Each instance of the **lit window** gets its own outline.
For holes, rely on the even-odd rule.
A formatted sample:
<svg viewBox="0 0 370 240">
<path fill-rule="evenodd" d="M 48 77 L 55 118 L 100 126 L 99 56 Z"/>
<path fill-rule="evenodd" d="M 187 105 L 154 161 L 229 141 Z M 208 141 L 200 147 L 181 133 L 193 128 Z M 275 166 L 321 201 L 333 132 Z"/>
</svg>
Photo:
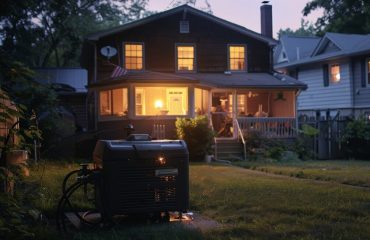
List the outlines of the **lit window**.
<svg viewBox="0 0 370 240">
<path fill-rule="evenodd" d="M 209 103 L 209 93 L 207 90 L 199 89 L 201 88 L 196 88 L 194 89 L 195 103 L 195 113 L 198 115 L 204 115 L 206 112 L 207 114 Z"/>
<path fill-rule="evenodd" d="M 194 69 L 194 59 L 195 61 L 194 54 L 194 46 L 177 46 L 177 70 L 180 71 L 193 71 Z"/>
<path fill-rule="evenodd" d="M 142 70 L 143 68 L 143 44 L 125 44 L 125 68 L 129 70 Z"/>
<path fill-rule="evenodd" d="M 246 70 L 245 61 L 246 56 L 245 51 L 245 47 L 243 46 L 229 46 L 229 70 L 234 71 L 244 71 Z"/>
<path fill-rule="evenodd" d="M 336 83 L 340 81 L 341 77 L 340 72 L 340 65 L 336 64 L 332 65 L 331 64 L 330 71 L 330 80 L 332 83 Z"/>
<path fill-rule="evenodd" d="M 246 95 L 244 94 L 238 94 L 237 97 L 237 111 L 239 115 L 245 115 L 246 109 L 245 105 L 246 101 Z"/>
<path fill-rule="evenodd" d="M 367 62 L 367 79 L 369 86 L 370 84 L 370 58 Z"/>
<path fill-rule="evenodd" d="M 100 111 L 99 111 L 101 116 L 123 116 L 127 115 L 127 89 L 125 88 L 122 88 L 118 89 L 101 91 L 100 94 L 99 98 L 100 104 Z"/>
<path fill-rule="evenodd" d="M 135 107 L 137 116 L 148 116 L 167 115 L 178 116 L 183 115 L 187 115 L 188 111 L 188 87 L 141 87 L 139 88 L 135 88 Z"/>
</svg>

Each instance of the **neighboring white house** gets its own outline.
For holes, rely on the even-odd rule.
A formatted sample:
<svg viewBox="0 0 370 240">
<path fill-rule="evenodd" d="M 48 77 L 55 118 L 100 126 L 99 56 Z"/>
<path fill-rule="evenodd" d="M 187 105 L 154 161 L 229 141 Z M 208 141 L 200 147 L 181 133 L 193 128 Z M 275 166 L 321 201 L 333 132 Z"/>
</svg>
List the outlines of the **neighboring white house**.
<svg viewBox="0 0 370 240">
<path fill-rule="evenodd" d="M 274 57 L 274 66 L 275 70 L 288 74 L 307 84 L 308 90 L 301 92 L 298 98 L 298 114 L 313 117 L 324 117 L 329 115 L 333 117 L 338 114 L 339 117 L 366 115 L 369 119 L 370 111 L 370 34 L 366 35 L 343 34 L 333 33 L 326 33 L 322 38 L 312 37 L 302 37 L 282 36 L 279 45 L 275 48 Z"/>
</svg>

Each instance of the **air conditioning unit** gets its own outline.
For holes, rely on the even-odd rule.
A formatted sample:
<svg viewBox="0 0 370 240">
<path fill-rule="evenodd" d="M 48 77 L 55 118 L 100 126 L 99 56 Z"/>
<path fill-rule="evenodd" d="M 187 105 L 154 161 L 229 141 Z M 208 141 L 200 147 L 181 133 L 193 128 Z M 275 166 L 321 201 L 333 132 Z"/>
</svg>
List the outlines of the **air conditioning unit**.
<svg viewBox="0 0 370 240">
<path fill-rule="evenodd" d="M 99 210 L 108 218 L 118 215 L 145 214 L 156 214 L 167 213 L 171 211 L 175 211 L 180 213 L 188 211 L 189 205 L 189 155 L 185 142 L 180 140 L 151 140 L 148 135 L 135 134 L 129 137 L 128 140 L 101 140 L 97 142 L 94 152 L 94 160 L 95 168 L 101 170 L 101 176 L 96 188 L 96 202 Z"/>
</svg>

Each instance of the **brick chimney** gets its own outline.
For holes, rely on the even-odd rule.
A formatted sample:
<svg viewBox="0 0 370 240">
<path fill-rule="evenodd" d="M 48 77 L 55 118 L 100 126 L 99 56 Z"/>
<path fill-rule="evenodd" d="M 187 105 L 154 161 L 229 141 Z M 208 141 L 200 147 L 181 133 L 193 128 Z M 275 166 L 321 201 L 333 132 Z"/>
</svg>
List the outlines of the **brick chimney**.
<svg viewBox="0 0 370 240">
<path fill-rule="evenodd" d="M 272 16 L 272 5 L 269 4 L 269 1 L 263 1 L 262 4 L 264 4 L 260 7 L 261 15 L 261 34 L 267 37 L 273 38 Z"/>
</svg>

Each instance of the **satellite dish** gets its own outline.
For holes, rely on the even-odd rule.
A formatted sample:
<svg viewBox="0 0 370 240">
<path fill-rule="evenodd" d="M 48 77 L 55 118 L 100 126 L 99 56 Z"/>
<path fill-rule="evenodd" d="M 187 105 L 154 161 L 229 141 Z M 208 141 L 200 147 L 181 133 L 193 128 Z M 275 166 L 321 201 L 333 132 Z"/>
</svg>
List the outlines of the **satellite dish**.
<svg viewBox="0 0 370 240">
<path fill-rule="evenodd" d="M 117 52 L 116 48 L 109 46 L 104 46 L 106 47 L 102 47 L 100 51 L 102 55 L 108 58 L 109 60 L 113 55 L 114 57 L 117 53 Z"/>
</svg>

